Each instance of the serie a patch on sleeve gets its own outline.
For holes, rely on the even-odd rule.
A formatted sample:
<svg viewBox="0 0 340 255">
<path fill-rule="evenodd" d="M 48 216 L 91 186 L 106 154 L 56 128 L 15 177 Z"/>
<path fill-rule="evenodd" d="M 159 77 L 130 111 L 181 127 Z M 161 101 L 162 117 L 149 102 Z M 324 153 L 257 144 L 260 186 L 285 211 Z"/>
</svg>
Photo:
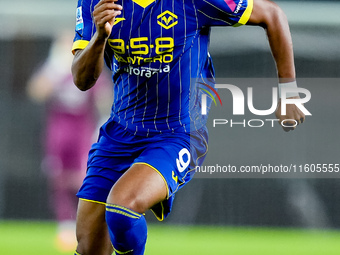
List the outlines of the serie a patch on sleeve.
<svg viewBox="0 0 340 255">
<path fill-rule="evenodd" d="M 76 13 L 76 31 L 82 30 L 84 27 L 84 25 L 82 13 L 82 7 L 78 7 Z"/>
</svg>

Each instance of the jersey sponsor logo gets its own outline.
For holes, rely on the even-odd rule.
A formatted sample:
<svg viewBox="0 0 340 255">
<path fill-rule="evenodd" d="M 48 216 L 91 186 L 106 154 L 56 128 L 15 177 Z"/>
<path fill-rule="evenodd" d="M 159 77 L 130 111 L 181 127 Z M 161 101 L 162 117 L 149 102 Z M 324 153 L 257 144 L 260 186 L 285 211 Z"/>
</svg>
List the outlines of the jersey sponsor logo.
<svg viewBox="0 0 340 255">
<path fill-rule="evenodd" d="M 127 41 L 118 38 L 116 39 L 108 39 L 108 43 L 114 53 L 115 58 L 119 62 L 127 63 L 137 65 L 142 65 L 145 63 L 157 62 L 164 63 L 170 63 L 173 61 L 173 57 L 174 39 L 170 37 L 159 37 L 151 40 L 147 37 L 140 37 L 136 38 L 131 38 Z"/>
<path fill-rule="evenodd" d="M 156 1 L 154 0 L 131 0 L 140 6 L 144 8 L 145 8 L 151 4 L 152 3 Z"/>
<path fill-rule="evenodd" d="M 82 14 L 82 7 L 78 7 L 76 13 L 76 31 L 82 30 L 84 28 L 84 24 Z"/>
<path fill-rule="evenodd" d="M 132 55 L 148 55 L 153 52 L 158 55 L 162 55 L 168 53 L 172 53 L 174 46 L 174 39 L 170 37 L 159 37 L 154 39 L 154 42 L 147 37 L 138 37 L 136 38 L 130 38 L 127 42 L 120 38 L 114 39 L 108 39 L 108 43 L 112 50 L 116 53 L 120 55 L 125 55 L 128 51 Z"/>
<path fill-rule="evenodd" d="M 158 56 L 148 58 L 136 56 L 125 57 L 119 56 L 121 55 L 114 54 L 115 59 L 119 62 L 123 63 L 127 63 L 137 65 L 142 65 L 146 63 L 157 63 L 155 62 L 164 63 L 171 63 L 173 60 L 173 56 L 172 54 L 156 55 Z"/>
<path fill-rule="evenodd" d="M 150 78 L 152 76 L 157 73 L 169 73 L 170 71 L 170 67 L 171 66 L 167 65 L 165 67 L 157 69 L 156 68 L 144 67 L 137 67 L 129 66 L 124 68 L 123 70 L 131 75 L 135 75 L 137 76 Z"/>
<path fill-rule="evenodd" d="M 159 15 L 157 17 L 157 24 L 166 29 L 169 29 L 173 27 L 178 24 L 178 16 L 171 12 L 167 10 L 168 11 L 165 11 Z"/>
</svg>

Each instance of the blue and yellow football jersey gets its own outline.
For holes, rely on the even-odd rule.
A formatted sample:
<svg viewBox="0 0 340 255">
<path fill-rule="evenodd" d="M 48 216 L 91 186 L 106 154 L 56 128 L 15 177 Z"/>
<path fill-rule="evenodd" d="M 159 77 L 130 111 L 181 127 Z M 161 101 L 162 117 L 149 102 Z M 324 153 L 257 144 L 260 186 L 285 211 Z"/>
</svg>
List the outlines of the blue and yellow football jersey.
<svg viewBox="0 0 340 255">
<path fill-rule="evenodd" d="M 200 92 L 195 84 L 197 79 L 207 80 L 214 77 L 214 71 L 211 59 L 208 53 L 210 26 L 238 26 L 244 24 L 248 21 L 252 10 L 252 0 L 118 0 L 118 4 L 123 6 L 122 14 L 116 18 L 112 32 L 108 40 L 105 53 L 105 62 L 112 72 L 114 88 L 114 100 L 112 108 L 111 119 L 123 126 L 134 133 L 147 136 L 154 133 L 181 132 L 187 132 L 201 127 L 205 121 L 200 114 Z M 78 0 L 76 31 L 73 50 L 85 48 L 96 31 L 92 18 L 92 13 L 99 0 Z"/>
</svg>

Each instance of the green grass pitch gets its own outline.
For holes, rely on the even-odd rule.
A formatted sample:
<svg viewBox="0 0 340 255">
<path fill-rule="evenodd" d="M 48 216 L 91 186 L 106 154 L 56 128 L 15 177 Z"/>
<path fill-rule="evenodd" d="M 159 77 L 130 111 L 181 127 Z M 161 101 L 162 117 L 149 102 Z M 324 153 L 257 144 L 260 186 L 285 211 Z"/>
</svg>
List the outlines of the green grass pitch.
<svg viewBox="0 0 340 255">
<path fill-rule="evenodd" d="M 279 255 L 283 254 L 292 255 L 331 255 L 340 254 L 340 232 L 328 230 L 307 230 L 271 228 L 246 228 L 224 227 L 202 226 L 175 226 L 162 223 L 160 224 L 150 225 L 146 250 L 146 255 L 212 255 L 219 254 L 223 255 L 227 254 L 236 255 Z M 56 224 L 51 222 L 32 222 L 0 221 L 0 255 L 16 255 L 20 254 L 31 255 L 58 255 L 69 254 L 74 255 L 71 253 L 61 253 L 57 251 L 54 245 L 54 240 L 56 228 Z"/>
</svg>

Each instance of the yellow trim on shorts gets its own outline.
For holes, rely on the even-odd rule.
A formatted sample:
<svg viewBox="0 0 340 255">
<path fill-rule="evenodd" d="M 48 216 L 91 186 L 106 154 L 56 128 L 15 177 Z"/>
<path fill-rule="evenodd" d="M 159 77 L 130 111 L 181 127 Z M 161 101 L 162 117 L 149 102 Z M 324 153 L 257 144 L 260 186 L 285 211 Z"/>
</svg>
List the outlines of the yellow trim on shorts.
<svg viewBox="0 0 340 255">
<path fill-rule="evenodd" d="M 92 200 L 81 198 L 78 199 L 88 202 L 96 203 L 106 205 L 106 204 L 107 203 L 103 202 Z"/>
<path fill-rule="evenodd" d="M 152 208 L 150 208 L 150 210 L 154 215 L 158 221 L 163 221 L 164 219 L 164 210 L 163 201 L 162 201 L 158 204 L 161 204 L 162 209 L 161 216 L 162 217 L 158 217 L 158 216 Z"/>
<path fill-rule="evenodd" d="M 251 15 L 253 8 L 253 0 L 248 0 L 248 3 L 246 9 L 241 17 L 238 21 L 239 22 L 232 26 L 237 27 L 243 25 L 245 25 L 248 21 Z"/>
<path fill-rule="evenodd" d="M 72 48 L 72 52 L 74 55 L 75 50 L 79 50 L 79 49 L 81 50 L 85 48 L 86 48 L 86 47 L 89 43 L 89 41 L 83 40 L 77 40 L 79 41 L 75 41 L 73 44 Z"/>
<path fill-rule="evenodd" d="M 133 164 L 142 164 L 148 166 L 157 172 L 162 178 L 166 186 L 167 192 L 167 200 L 169 197 L 169 189 L 168 184 L 165 178 L 161 173 L 159 170 L 147 163 L 143 162 L 137 162 Z"/>
<path fill-rule="evenodd" d="M 76 251 L 75 250 L 75 254 L 73 255 L 82 255 Z"/>
</svg>

